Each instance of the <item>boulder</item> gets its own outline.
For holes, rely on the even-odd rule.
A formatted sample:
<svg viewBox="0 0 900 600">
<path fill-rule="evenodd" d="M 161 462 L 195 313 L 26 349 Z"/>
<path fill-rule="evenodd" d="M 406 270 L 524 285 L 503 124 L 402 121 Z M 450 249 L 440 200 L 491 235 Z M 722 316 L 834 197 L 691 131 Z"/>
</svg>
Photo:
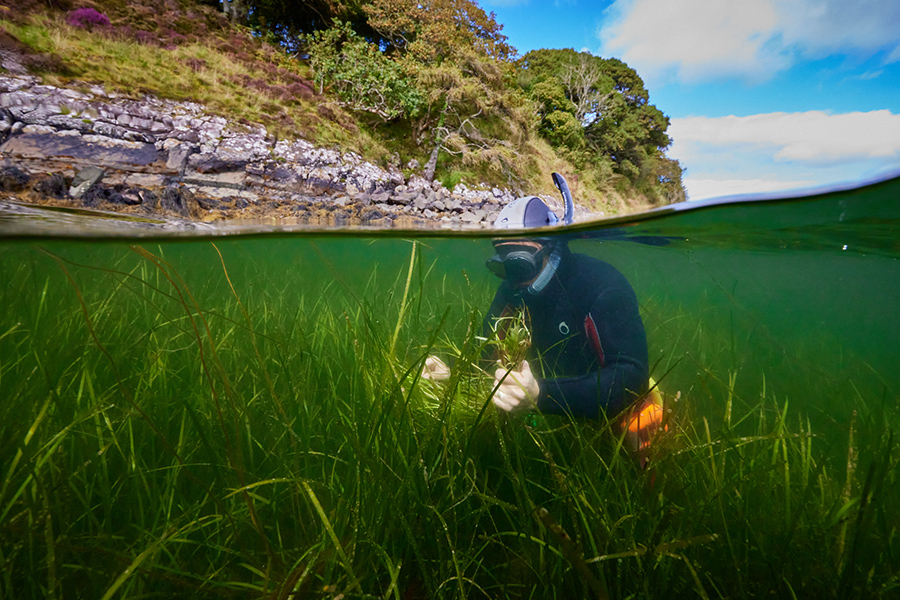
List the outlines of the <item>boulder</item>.
<svg viewBox="0 0 900 600">
<path fill-rule="evenodd" d="M 73 198 L 80 199 L 96 184 L 104 177 L 105 171 L 101 168 L 92 166 L 80 170 L 75 176 L 69 189 L 69 195 Z"/>
<path fill-rule="evenodd" d="M 0 191 L 16 192 L 24 189 L 32 179 L 31 175 L 21 169 L 14 166 L 0 167 Z"/>
</svg>

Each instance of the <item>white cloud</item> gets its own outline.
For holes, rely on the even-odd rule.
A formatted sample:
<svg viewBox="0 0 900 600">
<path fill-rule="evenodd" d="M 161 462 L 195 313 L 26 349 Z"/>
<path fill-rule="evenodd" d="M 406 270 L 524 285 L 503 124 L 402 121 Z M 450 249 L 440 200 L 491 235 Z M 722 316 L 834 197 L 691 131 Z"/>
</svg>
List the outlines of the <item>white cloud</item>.
<svg viewBox="0 0 900 600">
<path fill-rule="evenodd" d="M 900 114 L 880 111 L 833 114 L 817 111 L 794 113 L 770 113 L 745 116 L 672 118 L 668 132 L 674 141 L 667 155 L 678 160 L 686 170 L 684 180 L 690 199 L 694 200 L 725 195 L 759 193 L 817 187 L 867 179 L 900 169 Z"/>
<path fill-rule="evenodd" d="M 866 55 L 884 51 L 887 62 L 900 60 L 900 26 L 900 2 L 893 0 L 746 0 L 737 3 L 715 0 L 616 0 L 606 12 L 606 21 L 598 33 L 602 45 L 601 54 L 621 57 L 631 66 L 653 78 L 668 74 L 687 81 L 699 81 L 728 75 L 756 81 L 767 79 L 801 58 L 821 58 L 837 52 Z"/>
<path fill-rule="evenodd" d="M 899 43 L 887 57 L 886 56 L 885 63 L 887 64 L 896 62 L 900 62 L 900 45 Z"/>
<path fill-rule="evenodd" d="M 686 177 L 684 182 L 687 189 L 688 198 L 693 201 L 726 196 L 740 195 L 761 194 L 784 191 L 794 191 L 812 187 L 817 183 L 813 180 L 778 180 L 756 179 L 717 179 L 695 178 Z"/>
<path fill-rule="evenodd" d="M 669 0 L 618 0 L 607 13 L 614 18 L 600 30 L 600 35 L 604 49 L 602 54 L 621 56 L 641 73 L 652 76 L 673 68 L 684 78 L 692 80 L 735 72 L 757 78 L 772 69 L 780 68 L 787 62 L 767 44 L 777 24 L 776 15 L 770 0 L 748 0 L 738 3 L 722 2 L 718 0 L 690 0 L 686 2 L 673 2 Z"/>
<path fill-rule="evenodd" d="M 799 113 L 772 113 L 744 116 L 674 118 L 671 122 L 668 132 L 685 153 L 720 152 L 725 149 L 751 148 L 755 151 L 770 152 L 774 161 L 789 161 L 815 166 L 826 166 L 831 164 L 873 160 L 887 162 L 900 162 L 900 114 L 894 114 L 887 110 L 830 114 L 819 110 Z"/>
<path fill-rule="evenodd" d="M 777 2 L 780 19 L 779 29 L 783 32 L 786 43 L 797 43 L 810 55 L 826 56 L 836 49 L 850 52 L 859 51 L 866 53 L 894 47 L 900 39 L 900 3 L 895 0 L 781 0 Z"/>
</svg>

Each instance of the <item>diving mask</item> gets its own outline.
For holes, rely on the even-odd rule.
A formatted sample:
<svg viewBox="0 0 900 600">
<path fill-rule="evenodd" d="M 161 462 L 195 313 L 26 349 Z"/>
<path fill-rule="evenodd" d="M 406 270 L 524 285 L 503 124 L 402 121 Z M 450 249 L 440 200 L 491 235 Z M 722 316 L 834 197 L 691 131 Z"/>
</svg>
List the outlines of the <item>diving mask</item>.
<svg viewBox="0 0 900 600">
<path fill-rule="evenodd" d="M 501 239 L 494 242 L 496 253 L 485 263 L 489 270 L 499 277 L 508 281 L 513 284 L 523 284 L 536 278 L 544 266 L 544 259 L 547 254 L 547 247 L 543 244 L 535 241 L 518 239 L 506 240 Z"/>
</svg>

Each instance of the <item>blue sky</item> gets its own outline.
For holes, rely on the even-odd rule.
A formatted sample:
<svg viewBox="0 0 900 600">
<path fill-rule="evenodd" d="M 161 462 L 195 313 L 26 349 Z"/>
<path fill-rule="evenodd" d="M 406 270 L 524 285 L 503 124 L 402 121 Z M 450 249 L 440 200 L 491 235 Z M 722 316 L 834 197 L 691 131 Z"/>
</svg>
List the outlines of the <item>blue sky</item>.
<svg viewBox="0 0 900 600">
<path fill-rule="evenodd" d="M 537 48 L 568 48 L 623 60 L 642 76 L 653 103 L 671 119 L 669 133 L 674 142 L 667 154 L 681 162 L 690 200 L 721 196 L 827 188 L 880 178 L 900 172 L 900 0 L 480 0 L 479 6 L 494 13 L 510 43 L 522 54 Z"/>
</svg>

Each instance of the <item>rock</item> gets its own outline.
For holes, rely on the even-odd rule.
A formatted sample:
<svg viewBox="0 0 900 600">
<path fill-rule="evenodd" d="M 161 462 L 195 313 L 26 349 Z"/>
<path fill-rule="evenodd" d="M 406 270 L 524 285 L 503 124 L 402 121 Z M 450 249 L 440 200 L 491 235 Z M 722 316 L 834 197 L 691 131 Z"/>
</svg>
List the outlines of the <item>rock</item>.
<svg viewBox="0 0 900 600">
<path fill-rule="evenodd" d="M 0 190 L 11 192 L 15 192 L 23 190 L 31 180 L 31 176 L 26 172 L 14 166 L 0 168 Z"/>
<path fill-rule="evenodd" d="M 193 194 L 185 187 L 175 184 L 167 186 L 163 191 L 160 202 L 161 208 L 175 212 L 180 215 L 186 217 L 190 217 L 190 204 L 194 199 Z"/>
<path fill-rule="evenodd" d="M 186 144 L 178 144 L 169 150 L 166 165 L 167 168 L 183 173 L 188 161 L 189 157 L 196 152 L 196 147 Z"/>
<path fill-rule="evenodd" d="M 371 221 L 381 219 L 385 217 L 385 213 L 376 207 L 372 206 L 369 206 L 360 211 L 360 218 L 366 221 Z"/>
<path fill-rule="evenodd" d="M 117 204 L 121 204 L 129 206 L 136 206 L 142 204 L 142 197 L 139 190 L 136 188 L 127 188 L 122 191 L 112 196 L 110 201 Z"/>
<path fill-rule="evenodd" d="M 239 171 L 243 172 L 248 164 L 247 160 L 224 158 L 212 153 L 207 152 L 203 153 L 190 155 L 187 162 L 189 167 L 198 173 L 207 174 Z"/>
<path fill-rule="evenodd" d="M 208 197 L 200 195 L 195 197 L 197 202 L 200 207 L 206 210 L 211 210 L 221 208 L 222 202 L 213 198 Z"/>
<path fill-rule="evenodd" d="M 0 153 L 21 158 L 38 159 L 55 158 L 61 160 L 104 165 L 118 168 L 147 165 L 157 161 L 157 151 L 153 145 L 140 142 L 132 142 L 94 135 L 82 135 L 73 130 L 58 132 L 49 128 L 27 125 L 17 134 L 11 132 L 10 136 L 0 147 Z"/>
<path fill-rule="evenodd" d="M 159 206 L 159 198 L 153 191 L 141 189 L 139 192 L 139 195 L 141 199 L 142 206 L 146 209 L 151 211 L 156 210 Z"/>
<path fill-rule="evenodd" d="M 391 196 L 390 192 L 382 190 L 377 191 L 370 196 L 371 201 L 377 204 L 382 203 L 386 203 L 390 200 Z"/>
<path fill-rule="evenodd" d="M 391 196 L 390 201 L 395 204 L 407 205 L 413 202 L 419 196 L 418 192 L 405 192 L 397 193 L 395 189 L 395 193 Z"/>
<path fill-rule="evenodd" d="M 46 197 L 61 199 L 67 196 L 69 187 L 64 176 L 59 173 L 55 173 L 38 182 L 33 189 L 38 193 Z"/>
<path fill-rule="evenodd" d="M 428 181 L 421 177 L 416 175 L 411 176 L 406 185 L 408 190 L 421 190 L 432 187 Z"/>
<path fill-rule="evenodd" d="M 70 196 L 77 199 L 82 198 L 88 190 L 103 178 L 105 172 L 102 168 L 92 166 L 80 170 L 73 179 L 69 192 Z"/>
<path fill-rule="evenodd" d="M 141 205 L 150 211 L 161 208 L 189 218 L 200 210 L 234 211 L 252 205 L 256 211 L 281 212 L 279 199 L 291 198 L 298 193 L 319 197 L 336 194 L 334 199 L 320 204 L 313 210 L 296 208 L 311 217 L 335 207 L 380 211 L 380 216 L 370 218 L 390 220 L 392 213 L 443 219 L 448 212 L 468 214 L 472 223 L 486 220 L 513 196 L 508 189 L 475 190 L 459 183 L 451 194 L 439 181 L 429 181 L 413 173 L 406 182 L 397 154 L 381 165 L 367 162 L 358 154 L 317 147 L 302 139 L 272 141 L 263 125 L 232 122 L 209 113 L 198 103 L 168 101 L 148 95 L 137 101 L 106 91 L 99 85 L 79 84 L 78 90 L 42 85 L 38 78 L 0 72 L 0 152 L 6 165 L 33 175 L 37 183 L 18 184 L 15 176 L 0 182 L 0 188 L 28 186 L 49 198 L 65 198 L 68 187 L 63 173 L 89 166 L 104 170 L 103 183 L 84 200 L 89 203 Z M 72 191 L 82 196 L 99 182 L 72 181 Z M 405 167 L 414 171 L 422 167 L 414 158 Z M 170 185 L 173 173 L 183 178 L 178 183 L 194 186 Z M 342 210 L 338 219 L 347 218 Z"/>
<path fill-rule="evenodd" d="M 14 119 L 8 111 L 4 109 L 0 109 L 0 133 L 5 133 L 11 129 L 14 123 Z"/>
<path fill-rule="evenodd" d="M 105 202 L 116 205 L 134 206 L 142 203 L 142 199 L 137 188 L 128 189 L 125 185 L 108 186 L 98 182 L 93 185 L 83 194 L 82 203 L 86 206 L 93 207 Z"/>
</svg>

